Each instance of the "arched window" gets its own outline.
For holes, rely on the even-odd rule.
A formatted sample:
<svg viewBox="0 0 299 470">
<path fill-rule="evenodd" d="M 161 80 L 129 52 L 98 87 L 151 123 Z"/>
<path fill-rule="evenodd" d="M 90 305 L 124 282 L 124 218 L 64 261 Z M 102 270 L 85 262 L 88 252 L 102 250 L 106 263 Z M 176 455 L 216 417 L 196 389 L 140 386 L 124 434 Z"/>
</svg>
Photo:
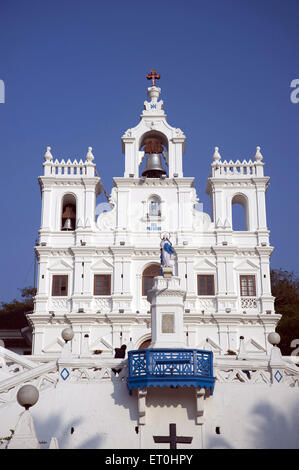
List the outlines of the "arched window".
<svg viewBox="0 0 299 470">
<path fill-rule="evenodd" d="M 154 264 L 149 266 L 143 271 L 142 282 L 142 295 L 146 297 L 148 290 L 152 289 L 153 283 L 153 278 L 160 275 L 160 265 L 156 264 Z"/>
<path fill-rule="evenodd" d="M 157 196 L 151 196 L 148 202 L 148 214 L 150 217 L 157 216 L 161 216 L 161 201 L 159 197 Z"/>
<path fill-rule="evenodd" d="M 241 194 L 236 194 L 232 199 L 232 229 L 235 231 L 246 231 L 249 229 L 248 216 L 248 202 L 245 196 Z"/>
<path fill-rule="evenodd" d="M 66 231 L 75 230 L 76 226 L 76 200 L 74 195 L 70 194 L 67 194 L 63 197 L 62 204 L 61 229 L 62 230 Z"/>
</svg>

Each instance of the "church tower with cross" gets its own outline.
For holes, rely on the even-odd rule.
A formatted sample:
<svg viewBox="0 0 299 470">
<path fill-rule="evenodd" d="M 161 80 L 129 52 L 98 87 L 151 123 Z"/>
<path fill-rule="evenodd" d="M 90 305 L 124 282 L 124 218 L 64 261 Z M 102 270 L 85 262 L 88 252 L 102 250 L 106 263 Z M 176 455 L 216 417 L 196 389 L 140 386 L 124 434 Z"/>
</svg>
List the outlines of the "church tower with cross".
<svg viewBox="0 0 299 470">
<path fill-rule="evenodd" d="M 279 317 L 274 310 L 274 300 L 271 295 L 269 261 L 272 250 L 266 219 L 265 195 L 269 180 L 264 174 L 263 158 L 258 146 L 253 160 L 222 161 L 218 147 L 214 151 L 207 191 L 211 198 L 212 214 L 197 210 L 198 198 L 195 187 L 195 178 L 183 176 L 183 168 L 186 140 L 183 130 L 168 125 L 163 102 L 160 98 L 161 90 L 155 83 L 159 76 L 153 69 L 146 77 L 153 82 L 147 90 L 148 97 L 137 125 L 127 130 L 122 137 L 122 150 L 124 157 L 124 177 L 115 177 L 107 209 L 95 217 L 96 196 L 104 190 L 90 146 L 84 160 L 54 160 L 49 146 L 45 152 L 44 175 L 39 178 L 42 194 L 42 218 L 39 241 L 36 251 L 39 262 L 39 280 L 34 312 L 28 318 L 34 333 L 33 354 L 58 354 L 61 348 L 59 337 L 61 326 L 72 325 L 75 335 L 72 345 L 74 353 L 80 355 L 83 350 L 92 354 L 99 349 L 108 356 L 122 346 L 138 348 L 151 342 L 150 313 L 151 305 L 146 296 L 160 270 L 160 240 L 164 233 L 168 233 L 175 250 L 173 261 L 173 274 L 179 278 L 181 288 L 185 291 L 183 332 L 187 346 L 211 349 L 214 354 L 224 354 L 228 351 L 237 352 L 242 336 L 247 351 L 255 355 L 269 353 L 268 334 L 274 330 Z M 245 223 L 242 230 L 234 230 L 233 209 L 236 204 L 243 209 Z"/>
<path fill-rule="evenodd" d="M 31 406 L 40 440 L 58 444 L 60 448 L 147 449 L 194 449 L 227 447 L 242 448 L 296 446 L 295 432 L 298 413 L 299 374 L 295 356 L 283 358 L 277 345 L 280 341 L 275 329 L 280 316 L 276 314 L 270 283 L 270 257 L 273 250 L 266 215 L 266 193 L 270 178 L 264 175 L 264 164 L 260 146 L 248 160 L 222 159 L 219 148 L 214 148 L 206 190 L 211 199 L 211 215 L 199 209 L 194 177 L 183 176 L 186 134 L 168 123 L 160 88 L 156 85 L 161 75 L 153 70 L 146 76 L 151 82 L 138 124 L 126 130 L 121 138 L 124 171 L 122 177 L 114 177 L 108 203 L 98 216 L 96 209 L 96 197 L 105 191 L 91 146 L 84 159 L 55 159 L 49 146 L 44 156 L 43 173 L 39 178 L 42 201 L 41 228 L 35 249 L 38 261 L 38 283 L 33 312 L 26 316 L 32 331 L 32 354 L 24 357 L 0 346 L 0 404 L 1 412 L 0 435 L 5 436 L 17 421 L 19 410 L 17 400 L 26 410 L 8 447 L 25 448 L 24 434 L 31 436 L 27 442 L 39 446 L 27 408 Z M 288 425 L 276 432 L 277 409 L 283 409 L 289 418 Z M 244 225 L 236 228 L 234 212 L 236 205 L 243 211 Z M 23 385 L 34 387 L 24 393 Z"/>
</svg>

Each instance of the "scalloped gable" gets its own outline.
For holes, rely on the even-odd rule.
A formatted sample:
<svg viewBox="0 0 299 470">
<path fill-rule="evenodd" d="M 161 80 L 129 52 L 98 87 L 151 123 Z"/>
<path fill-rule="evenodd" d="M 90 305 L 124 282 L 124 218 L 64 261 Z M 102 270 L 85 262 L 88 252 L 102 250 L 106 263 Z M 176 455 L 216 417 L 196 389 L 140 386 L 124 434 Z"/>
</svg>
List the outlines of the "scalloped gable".
<svg viewBox="0 0 299 470">
<path fill-rule="evenodd" d="M 213 223 L 212 223 L 210 215 L 207 213 L 193 209 L 193 228 L 196 230 L 200 229 L 207 230 L 207 231 L 212 229 L 213 227 Z"/>
<path fill-rule="evenodd" d="M 98 215 L 96 222 L 96 227 L 101 231 L 110 231 L 115 229 L 116 227 L 116 203 L 117 202 L 113 201 L 114 207 L 110 210 L 106 212 L 102 212 L 102 213 Z"/>
</svg>

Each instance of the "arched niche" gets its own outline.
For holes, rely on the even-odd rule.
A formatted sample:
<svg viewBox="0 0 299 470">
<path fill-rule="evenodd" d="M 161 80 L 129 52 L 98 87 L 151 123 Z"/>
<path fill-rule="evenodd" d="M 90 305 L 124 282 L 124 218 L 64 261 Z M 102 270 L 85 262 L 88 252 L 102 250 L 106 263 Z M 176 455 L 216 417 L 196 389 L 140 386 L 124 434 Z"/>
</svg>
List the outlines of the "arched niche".
<svg viewBox="0 0 299 470">
<path fill-rule="evenodd" d="M 248 201 L 247 197 L 243 194 L 239 193 L 234 195 L 231 202 L 232 206 L 232 229 L 235 231 L 249 231 L 249 218 L 248 205 Z"/>
<path fill-rule="evenodd" d="M 75 230 L 76 226 L 76 198 L 73 194 L 69 193 L 64 195 L 62 200 L 61 223 L 61 230 L 66 231 L 71 231 Z"/>
<path fill-rule="evenodd" d="M 155 130 L 150 130 L 142 135 L 139 140 L 139 150 L 140 150 L 144 147 L 145 143 L 145 140 L 149 138 L 158 138 L 160 141 L 163 147 L 168 151 L 168 140 L 166 136 L 166 135 L 159 131 Z"/>
<path fill-rule="evenodd" d="M 153 194 L 148 198 L 147 205 L 147 213 L 149 217 L 160 217 L 161 215 L 161 198 L 157 195 Z"/>
<path fill-rule="evenodd" d="M 152 130 L 145 133 L 140 137 L 139 144 L 139 151 L 144 152 L 143 156 L 139 163 L 139 174 L 141 175 L 146 165 L 146 158 L 145 158 L 148 153 L 152 153 L 157 154 L 161 156 L 161 165 L 166 174 L 169 172 L 167 171 L 168 165 L 168 140 L 166 136 L 162 133 L 156 130 Z M 152 152 L 147 152 L 147 147 L 152 147 Z M 159 142 L 160 145 L 156 146 L 156 142 Z"/>
</svg>

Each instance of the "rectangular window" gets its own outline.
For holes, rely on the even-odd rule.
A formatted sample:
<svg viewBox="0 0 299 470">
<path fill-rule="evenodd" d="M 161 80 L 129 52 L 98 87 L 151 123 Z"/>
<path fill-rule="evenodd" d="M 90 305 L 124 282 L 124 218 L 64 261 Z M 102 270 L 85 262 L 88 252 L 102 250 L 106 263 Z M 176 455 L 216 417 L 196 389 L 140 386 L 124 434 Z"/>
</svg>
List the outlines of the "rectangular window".
<svg viewBox="0 0 299 470">
<path fill-rule="evenodd" d="M 68 275 L 53 275 L 52 284 L 52 296 L 67 296 L 68 294 Z"/>
<path fill-rule="evenodd" d="M 198 275 L 198 295 L 200 296 L 207 295 L 211 295 L 209 296 L 215 295 L 214 282 L 214 275 Z"/>
<path fill-rule="evenodd" d="M 99 296 L 106 296 L 111 295 L 111 275 L 95 275 L 94 278 L 94 295 Z"/>
<path fill-rule="evenodd" d="M 241 275 L 240 278 L 240 288 L 241 296 L 252 296 L 252 297 L 256 296 L 256 287 L 255 276 L 253 275 Z"/>
</svg>

